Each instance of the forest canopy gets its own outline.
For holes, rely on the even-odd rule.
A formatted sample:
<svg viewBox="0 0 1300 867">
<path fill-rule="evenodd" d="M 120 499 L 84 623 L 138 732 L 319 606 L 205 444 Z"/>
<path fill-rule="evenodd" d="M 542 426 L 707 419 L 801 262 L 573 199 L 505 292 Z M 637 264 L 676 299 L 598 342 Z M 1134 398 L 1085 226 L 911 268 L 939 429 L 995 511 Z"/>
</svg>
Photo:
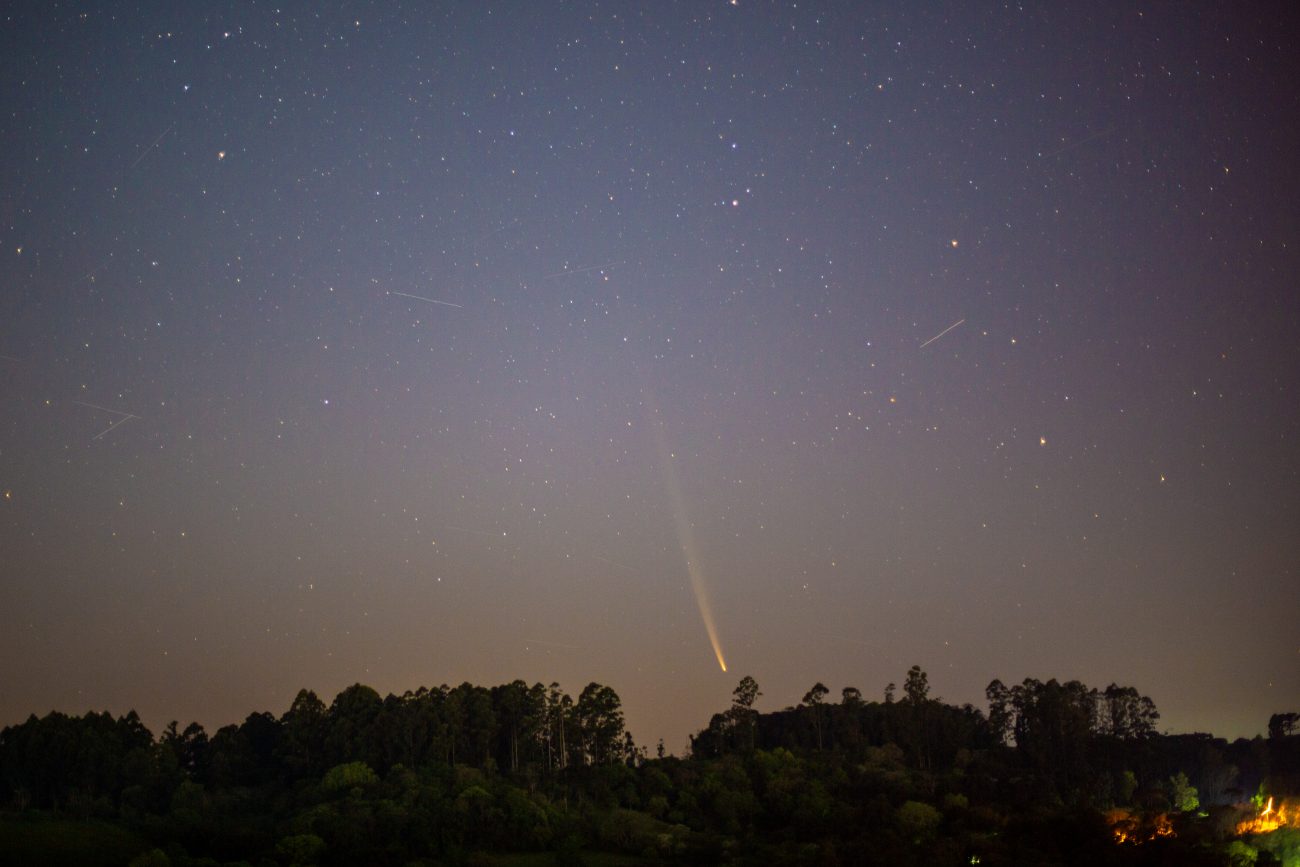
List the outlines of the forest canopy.
<svg viewBox="0 0 1300 867">
<path fill-rule="evenodd" d="M 531 852 L 564 864 L 617 855 L 627 863 L 873 864 L 1078 863 L 1294 864 L 1297 856 L 1293 800 L 1300 789 L 1300 740 L 1292 713 L 1274 715 L 1268 737 L 1231 743 L 1205 735 L 1161 735 L 1155 703 L 1132 687 L 1027 679 L 1011 687 L 991 681 L 985 709 L 932 698 L 927 674 L 916 665 L 876 701 L 847 686 L 833 702 L 829 687 L 816 682 L 796 704 L 764 714 L 755 707 L 762 693 L 755 678 L 743 677 L 722 709 L 693 737 L 685 758 L 637 746 L 625 726 L 620 697 L 612 687 L 591 682 L 574 698 L 553 683 L 443 686 L 381 696 L 367 685 L 350 685 L 328 704 L 304 688 L 281 715 L 258 711 L 211 734 L 199 724 L 170 723 L 156 738 L 135 715 L 49 713 L 0 730 L 0 850 L 41 857 L 52 837 L 83 842 L 87 863 L 178 864 L 373 864 L 511 863 Z"/>
</svg>

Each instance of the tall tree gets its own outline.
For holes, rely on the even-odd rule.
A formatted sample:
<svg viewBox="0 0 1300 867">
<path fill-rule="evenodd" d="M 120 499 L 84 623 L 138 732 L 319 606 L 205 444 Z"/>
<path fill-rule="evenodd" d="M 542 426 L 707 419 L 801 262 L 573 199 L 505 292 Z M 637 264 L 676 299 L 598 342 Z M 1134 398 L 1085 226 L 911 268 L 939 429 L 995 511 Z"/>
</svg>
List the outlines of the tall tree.
<svg viewBox="0 0 1300 867">
<path fill-rule="evenodd" d="M 823 749 L 823 725 L 821 707 L 829 690 L 823 683 L 817 682 L 803 697 L 802 702 L 812 720 L 816 735 L 818 750 Z"/>
<path fill-rule="evenodd" d="M 1154 704 L 1148 697 L 1140 695 L 1134 687 L 1121 687 L 1112 682 L 1104 691 L 1096 695 L 1095 729 L 1099 732 L 1124 740 L 1144 738 L 1155 733 L 1155 723 L 1159 716 Z"/>
<path fill-rule="evenodd" d="M 728 713 L 731 729 L 738 747 L 743 750 L 753 750 L 756 745 L 756 729 L 758 712 L 752 708 L 758 697 L 762 695 L 754 678 L 746 675 L 739 683 L 733 692 L 732 706 Z"/>
<path fill-rule="evenodd" d="M 289 772 L 296 776 L 317 776 L 324 771 L 324 745 L 327 729 L 326 706 L 312 690 L 302 689 L 297 694 L 290 707 L 281 718 L 282 736 L 280 743 L 281 760 Z"/>
<path fill-rule="evenodd" d="M 988 684 L 985 692 L 989 707 L 988 716 L 988 722 L 994 736 L 998 743 L 1005 743 L 1010 735 L 1013 715 L 1010 706 L 1010 692 L 1000 679 L 995 679 Z"/>
<path fill-rule="evenodd" d="M 582 741 L 585 763 L 601 764 L 618 758 L 625 725 L 619 697 L 612 688 L 592 682 L 582 691 L 576 704 L 575 710 Z"/>
<path fill-rule="evenodd" d="M 928 676 L 925 671 L 921 669 L 919 665 L 913 665 L 908 671 L 904 686 L 905 701 L 915 705 L 920 704 L 928 700 L 929 691 Z"/>
<path fill-rule="evenodd" d="M 563 769 L 568 766 L 569 754 L 567 739 L 567 723 L 572 712 L 573 701 L 560 687 L 558 683 L 552 682 L 547 689 L 545 710 L 546 722 L 546 735 L 547 767 Z"/>
<path fill-rule="evenodd" d="M 528 713 L 528 702 L 529 694 L 527 684 L 521 680 L 516 680 L 511 683 L 492 690 L 493 698 L 507 743 L 507 763 L 512 773 L 519 768 L 519 743 Z"/>
<path fill-rule="evenodd" d="M 348 687 L 338 694 L 329 708 L 325 744 L 327 756 L 326 767 L 358 760 L 369 760 L 368 751 L 371 725 L 382 707 L 382 699 L 373 688 L 358 683 Z"/>
<path fill-rule="evenodd" d="M 753 677 L 747 675 L 741 679 L 737 686 L 733 691 L 733 706 L 747 710 L 752 708 L 758 697 L 762 695 L 758 685 Z"/>
</svg>

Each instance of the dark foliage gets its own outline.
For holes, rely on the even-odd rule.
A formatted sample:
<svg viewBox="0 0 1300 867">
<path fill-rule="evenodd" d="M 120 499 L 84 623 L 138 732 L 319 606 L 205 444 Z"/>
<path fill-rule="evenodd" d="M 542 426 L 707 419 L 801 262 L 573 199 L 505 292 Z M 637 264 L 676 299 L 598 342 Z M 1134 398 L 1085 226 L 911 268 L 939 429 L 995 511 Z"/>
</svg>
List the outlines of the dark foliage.
<svg viewBox="0 0 1300 867">
<path fill-rule="evenodd" d="M 1222 864 L 1253 852 L 1257 864 L 1269 863 L 1270 849 L 1231 839 L 1238 804 L 1263 787 L 1279 797 L 1296 793 L 1299 736 L 1291 713 L 1273 717 L 1269 738 L 1229 743 L 1204 735 L 1159 736 L 1155 706 L 1130 688 L 1089 689 L 1077 682 L 990 683 L 988 712 L 932 698 L 924 671 L 911 669 L 899 700 L 867 701 L 851 686 L 833 703 L 822 683 L 809 690 L 800 706 L 762 715 L 754 707 L 760 691 L 752 677 L 741 680 L 729 707 L 693 738 L 691 756 L 648 759 L 625 732 L 619 696 L 607 686 L 591 683 L 574 700 L 553 684 L 442 687 L 384 696 L 358 683 L 327 704 L 304 689 L 281 717 L 258 712 L 209 736 L 201 726 L 171 723 L 156 740 L 135 715 L 35 716 L 0 733 L 0 852 L 24 853 L 24 863 L 78 860 L 137 864 L 418 864 L 507 863 L 510 852 L 549 852 L 555 863 L 581 863 L 595 852 L 619 852 L 636 863 L 837 864 Z M 1175 814 L 1177 834 L 1158 838 L 1152 829 L 1197 798 L 1209 814 Z M 1116 843 L 1115 815 L 1139 842 Z"/>
</svg>

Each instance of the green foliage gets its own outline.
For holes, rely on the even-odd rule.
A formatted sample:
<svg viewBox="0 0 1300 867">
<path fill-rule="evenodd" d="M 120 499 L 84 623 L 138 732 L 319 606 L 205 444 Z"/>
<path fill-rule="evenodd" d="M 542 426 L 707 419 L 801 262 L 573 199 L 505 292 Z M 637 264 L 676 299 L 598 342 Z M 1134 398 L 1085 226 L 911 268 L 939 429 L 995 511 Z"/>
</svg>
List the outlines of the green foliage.
<svg viewBox="0 0 1300 867">
<path fill-rule="evenodd" d="M 1227 845 L 1226 852 L 1231 867 L 1254 867 L 1258 859 L 1258 850 L 1241 840 L 1233 840 Z"/>
<path fill-rule="evenodd" d="M 1254 809 L 1257 813 L 1264 810 L 1269 797 L 1266 792 L 1264 783 L 1261 782 L 1256 791 L 1252 796 L 1250 801 Z"/>
<path fill-rule="evenodd" d="M 1192 812 L 1198 810 L 1200 803 L 1196 788 L 1191 785 L 1186 774 L 1181 771 L 1169 778 L 1169 798 L 1172 809 L 1181 812 Z"/>
<path fill-rule="evenodd" d="M 617 693 L 593 682 L 574 701 L 553 684 L 441 687 L 385 696 L 357 683 L 328 705 L 302 690 L 282 718 L 259 712 L 208 737 L 201 727 L 170 724 L 155 741 L 133 715 L 46 716 L 0 731 L 0 801 L 26 811 L 18 822 L 0 814 L 0 864 L 76 863 L 118 865 L 167 858 L 178 867 L 212 867 L 238 859 L 264 867 L 324 864 L 643 865 L 671 863 L 845 864 L 1074 863 L 1287 864 L 1298 867 L 1294 832 L 1279 832 L 1230 842 L 1213 805 L 1236 777 L 1268 780 L 1276 790 L 1296 772 L 1291 736 L 1228 744 L 1201 736 L 1137 735 L 1146 707 L 1134 690 L 1112 686 L 1104 694 L 1074 682 L 989 684 L 990 714 L 932 699 L 924 670 L 912 667 L 900 702 L 867 701 L 856 688 L 844 688 L 837 704 L 818 682 L 799 706 L 761 715 L 752 706 L 760 694 L 754 678 L 743 678 L 725 708 L 692 741 L 692 757 L 647 761 L 628 738 Z M 1154 816 L 1169 804 L 1186 812 L 1175 821 L 1178 837 L 1153 840 L 1147 848 L 1118 847 L 1097 811 L 1129 802 L 1133 828 L 1155 828 Z M 53 819 L 31 807 L 56 807 L 65 816 L 101 814 L 141 830 L 141 838 L 110 824 Z"/>
<path fill-rule="evenodd" d="M 1283 827 L 1266 834 L 1255 835 L 1250 838 L 1250 842 L 1262 855 L 1266 853 L 1278 862 L 1283 867 L 1300 867 L 1300 829 L 1289 827 Z M 1261 856 L 1260 863 L 1264 862 Z"/>
<path fill-rule="evenodd" d="M 896 813 L 896 818 L 899 828 L 906 837 L 917 843 L 930 839 L 937 831 L 942 820 L 942 815 L 939 810 L 929 804 L 920 801 L 908 800 L 899 807 Z"/>
<path fill-rule="evenodd" d="M 363 762 L 356 761 L 338 765 L 330 769 L 323 778 L 321 785 L 322 790 L 328 793 L 334 793 L 372 786 L 379 782 L 379 778 L 373 770 Z"/>
</svg>

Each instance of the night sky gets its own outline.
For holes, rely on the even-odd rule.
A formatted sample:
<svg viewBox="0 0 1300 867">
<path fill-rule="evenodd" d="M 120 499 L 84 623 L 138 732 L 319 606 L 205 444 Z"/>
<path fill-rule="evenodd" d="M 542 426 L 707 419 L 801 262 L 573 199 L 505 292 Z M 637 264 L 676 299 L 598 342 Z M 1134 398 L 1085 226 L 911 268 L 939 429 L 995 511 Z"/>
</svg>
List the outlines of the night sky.
<svg viewBox="0 0 1300 867">
<path fill-rule="evenodd" d="M 7 4 L 0 36 L 0 725 L 50 711 L 137 710 L 151 727 L 196 719 L 212 729 L 263 709 L 282 714 L 302 686 L 329 698 L 357 680 L 384 692 L 463 682 L 558 681 L 574 696 L 593 679 L 617 689 L 637 742 L 680 751 L 747 673 L 762 685 L 761 710 L 795 704 L 815 681 L 876 697 L 918 663 L 943 700 L 982 703 L 986 683 L 1036 677 L 1134 685 L 1158 703 L 1162 729 L 1251 736 L 1300 699 L 1300 395 L 1300 105 L 1296 23 L 1252 4 L 655 2 Z"/>
</svg>

